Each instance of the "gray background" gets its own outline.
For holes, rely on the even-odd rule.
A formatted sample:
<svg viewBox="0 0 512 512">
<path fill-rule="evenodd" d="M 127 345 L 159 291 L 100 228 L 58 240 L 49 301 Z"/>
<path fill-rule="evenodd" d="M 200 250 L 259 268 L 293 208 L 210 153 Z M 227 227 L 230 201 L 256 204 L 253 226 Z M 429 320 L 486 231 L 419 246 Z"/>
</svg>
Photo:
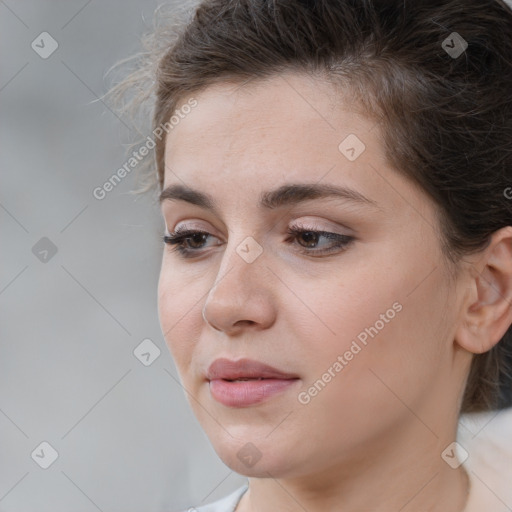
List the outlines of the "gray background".
<svg viewBox="0 0 512 512">
<path fill-rule="evenodd" d="M 152 196 L 130 194 L 137 186 L 135 170 L 100 202 L 91 193 L 127 161 L 128 143 L 133 141 L 124 125 L 97 97 L 105 93 L 110 84 L 107 68 L 140 49 L 139 37 L 151 24 L 156 2 L 148 0 L 5 1 L 0 3 L 0 142 L 0 218 L 2 238 L 0 280 L 0 512 L 175 511 L 221 497 L 245 482 L 245 478 L 232 472 L 217 457 L 190 410 L 160 330 L 157 313 L 156 291 L 162 247 L 159 237 L 164 232 L 159 210 Z M 50 33 L 60 46 L 49 58 L 43 60 L 30 45 L 43 31 Z M 144 366 L 132 352 L 147 337 L 162 351 L 150 366 Z M 42 469 L 30 455 L 45 440 L 60 454 L 48 469 Z M 45 236 L 57 247 L 57 253 L 43 262 L 31 252 L 34 245 Z"/>
<path fill-rule="evenodd" d="M 98 99 L 110 85 L 104 75 L 109 66 L 139 50 L 139 38 L 149 25 L 157 2 L 148 0 L 9 0 L 0 2 L 0 142 L 0 221 L 2 236 L 0 275 L 0 512 L 174 511 L 223 497 L 247 480 L 226 467 L 217 457 L 190 410 L 162 336 L 157 315 L 156 291 L 162 246 L 159 238 L 163 228 L 157 204 L 150 195 L 133 196 L 135 173 L 129 175 L 100 202 L 91 193 L 127 161 L 128 132 L 122 122 Z M 44 60 L 30 46 L 43 30 L 49 32 L 60 47 Z M 42 469 L 30 455 L 46 440 L 60 455 L 48 469 Z M 132 352 L 147 337 L 162 351 L 150 366 L 143 365 Z M 46 236 L 58 250 L 43 261 L 32 250 Z"/>
</svg>

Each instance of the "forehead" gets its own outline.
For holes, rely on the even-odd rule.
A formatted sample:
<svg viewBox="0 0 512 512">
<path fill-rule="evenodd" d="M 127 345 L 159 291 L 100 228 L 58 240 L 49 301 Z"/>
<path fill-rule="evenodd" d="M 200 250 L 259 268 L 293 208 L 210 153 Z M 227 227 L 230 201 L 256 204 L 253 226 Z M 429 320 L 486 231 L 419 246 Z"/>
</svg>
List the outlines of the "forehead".
<svg viewBox="0 0 512 512">
<path fill-rule="evenodd" d="M 402 187 L 404 194 L 411 193 L 398 182 L 403 179 L 387 165 L 379 128 L 375 120 L 364 116 L 349 93 L 345 94 L 327 82 L 303 75 L 291 73 L 245 84 L 225 83 L 215 84 L 194 95 L 197 104 L 169 133 L 166 140 L 164 188 L 172 184 L 181 184 L 200 189 L 223 198 L 243 194 L 245 202 L 252 197 L 255 203 L 262 191 L 277 188 L 285 182 L 328 183 L 360 190 L 368 198 L 378 198 L 387 192 L 389 206 L 398 207 L 401 200 L 395 189 Z M 353 146 L 358 154 L 355 159 L 347 158 L 347 146 Z"/>
<path fill-rule="evenodd" d="M 310 136 L 320 128 L 323 131 L 342 132 L 349 122 L 353 129 L 362 132 L 375 124 L 372 120 L 367 119 L 357 114 L 358 104 L 351 98 L 349 90 L 336 89 L 326 81 L 297 73 L 289 73 L 243 83 L 221 83 L 212 85 L 194 95 L 198 104 L 179 124 L 180 130 L 171 130 L 167 137 L 167 143 L 171 144 L 176 139 L 183 143 L 185 138 L 192 136 L 207 141 L 238 133 L 242 136 L 261 135 L 267 142 L 270 136 L 278 141 L 292 135 L 299 137 L 306 135 Z M 259 139 L 254 139 L 252 143 L 258 143 Z M 288 128 L 283 132 L 282 127 Z"/>
</svg>

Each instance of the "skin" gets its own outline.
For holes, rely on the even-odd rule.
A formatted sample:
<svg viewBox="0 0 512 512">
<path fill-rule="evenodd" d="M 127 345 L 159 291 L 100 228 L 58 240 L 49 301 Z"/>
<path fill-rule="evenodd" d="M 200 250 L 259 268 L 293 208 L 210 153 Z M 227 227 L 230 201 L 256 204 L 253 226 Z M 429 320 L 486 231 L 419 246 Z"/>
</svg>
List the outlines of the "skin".
<svg viewBox="0 0 512 512">
<path fill-rule="evenodd" d="M 158 294 L 160 323 L 192 409 L 220 458 L 233 470 L 249 477 L 250 486 L 236 512 L 289 511 L 463 511 L 469 487 L 464 468 L 451 469 L 440 454 L 455 439 L 460 401 L 473 354 L 491 349 L 512 322 L 509 304 L 511 300 L 511 227 L 498 231 L 486 251 L 463 260 L 454 279 L 441 251 L 435 205 L 421 189 L 398 173 L 386 161 L 379 125 L 359 112 L 354 101 L 320 79 L 292 72 L 242 85 L 219 83 L 193 95 L 199 103 L 167 136 L 164 185 L 185 184 L 212 195 L 219 205 L 219 215 L 182 200 L 164 200 L 161 206 L 167 234 L 182 226 L 207 231 L 212 236 L 193 245 L 200 255 L 186 260 L 169 246 L 164 247 Z M 294 387 L 260 404 L 243 408 L 226 407 L 212 398 L 204 372 L 217 357 L 255 359 L 300 376 Z M 331 184 L 353 188 L 374 202 L 373 207 L 339 199 L 317 199 L 271 211 L 257 208 L 258 194 L 290 182 Z M 308 404 L 298 402 L 298 393 L 308 390 L 349 347 L 358 334 L 374 324 L 397 302 L 403 307 Z M 310 245 L 313 251 L 333 246 L 328 239 L 319 238 L 316 245 L 303 236 L 286 243 L 288 226 L 355 236 L 354 242 L 325 256 L 299 252 Z M 367 148 L 355 161 L 349 161 L 337 147 L 348 134 L 356 134 Z M 264 249 L 255 261 L 247 264 L 235 249 L 249 235 Z M 249 442 L 256 446 L 262 458 L 250 468 L 236 454 Z"/>
</svg>

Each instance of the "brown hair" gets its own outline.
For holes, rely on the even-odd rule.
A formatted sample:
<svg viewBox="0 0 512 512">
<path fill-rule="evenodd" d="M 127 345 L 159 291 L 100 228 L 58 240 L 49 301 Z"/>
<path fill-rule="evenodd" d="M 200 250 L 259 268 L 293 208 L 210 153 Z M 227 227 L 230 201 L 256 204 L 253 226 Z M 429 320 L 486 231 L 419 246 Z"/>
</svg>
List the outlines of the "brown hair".
<svg viewBox="0 0 512 512">
<path fill-rule="evenodd" d="M 153 108 L 153 130 L 167 123 L 181 100 L 217 82 L 241 82 L 269 77 L 287 70 L 310 73 L 353 92 L 367 115 L 377 119 L 384 139 L 387 158 L 396 170 L 416 182 L 438 206 L 443 250 L 449 262 L 455 264 L 463 255 L 485 249 L 493 232 L 512 223 L 512 202 L 505 193 L 512 180 L 512 11 L 502 0 L 204 0 L 197 6 L 183 5 L 180 19 L 174 6 L 169 19 L 163 11 L 156 12 L 156 30 L 145 40 L 146 50 L 134 73 L 112 91 L 117 100 L 135 83 L 140 94 L 126 103 L 140 105 L 148 98 Z M 503 339 L 488 352 L 474 356 L 462 403 L 461 413 L 498 408 L 500 383 L 509 385 L 512 333 L 511 327 Z M 157 141 L 151 176 L 152 185 L 163 186 L 165 138 Z"/>
</svg>

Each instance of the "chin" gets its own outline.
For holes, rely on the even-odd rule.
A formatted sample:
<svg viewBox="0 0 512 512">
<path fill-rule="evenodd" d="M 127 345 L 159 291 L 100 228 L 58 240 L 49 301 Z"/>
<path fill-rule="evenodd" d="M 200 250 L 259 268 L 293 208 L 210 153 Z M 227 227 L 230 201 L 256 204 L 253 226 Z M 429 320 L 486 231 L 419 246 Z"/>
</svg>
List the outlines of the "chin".
<svg viewBox="0 0 512 512">
<path fill-rule="evenodd" d="M 287 476 L 294 472 L 293 467 L 295 463 L 290 456 L 290 450 L 278 439 L 271 440 L 270 438 L 248 436 L 244 438 L 236 437 L 231 438 L 227 433 L 223 432 L 222 439 L 215 439 L 211 441 L 215 451 L 224 464 L 237 473 L 249 477 L 258 477 L 262 478 Z"/>
<path fill-rule="evenodd" d="M 267 458 L 263 455 L 259 460 L 251 462 L 239 459 L 237 453 L 224 454 L 224 456 L 220 458 L 228 467 L 237 473 L 246 477 L 265 478 L 273 477 L 276 478 L 281 478 L 289 475 L 289 467 L 290 461 L 277 462 L 273 457 Z"/>
</svg>

